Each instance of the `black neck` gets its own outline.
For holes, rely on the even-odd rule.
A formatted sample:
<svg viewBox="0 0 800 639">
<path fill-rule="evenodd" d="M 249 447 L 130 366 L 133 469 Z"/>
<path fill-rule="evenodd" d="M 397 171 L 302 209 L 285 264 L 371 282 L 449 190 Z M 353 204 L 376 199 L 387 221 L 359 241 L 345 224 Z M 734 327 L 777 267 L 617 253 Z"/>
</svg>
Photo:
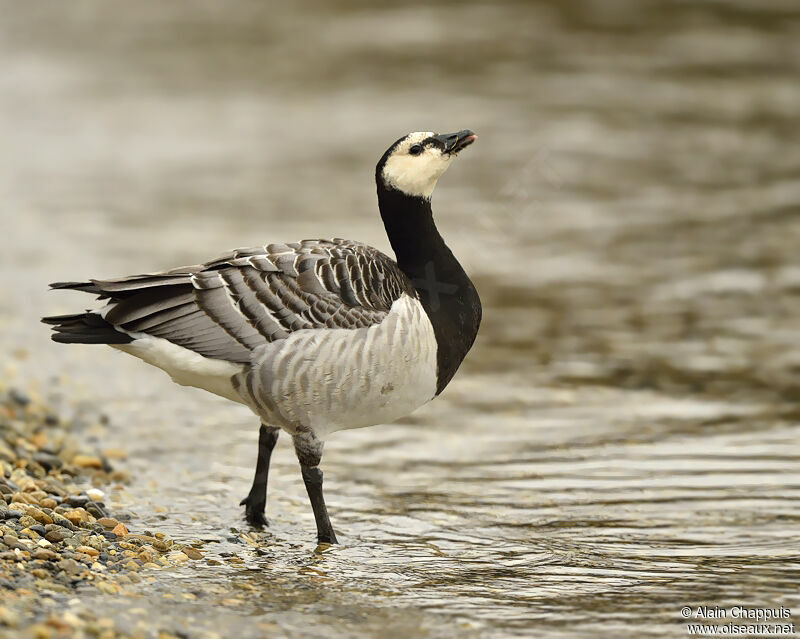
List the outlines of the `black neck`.
<svg viewBox="0 0 800 639">
<path fill-rule="evenodd" d="M 430 200 L 408 196 L 398 191 L 378 188 L 378 196 L 380 213 L 390 242 L 395 254 L 398 265 L 411 279 L 425 274 L 425 265 L 433 260 L 438 262 L 444 252 L 451 254 L 434 223 Z"/>
<path fill-rule="evenodd" d="M 378 181 L 379 208 L 389 240 L 395 253 L 398 265 L 411 281 L 433 326 L 438 346 L 437 395 L 449 383 L 475 339 L 481 316 L 480 300 L 472 283 L 440 235 L 433 220 L 430 200 L 406 195 L 396 190 L 388 189 Z"/>
</svg>

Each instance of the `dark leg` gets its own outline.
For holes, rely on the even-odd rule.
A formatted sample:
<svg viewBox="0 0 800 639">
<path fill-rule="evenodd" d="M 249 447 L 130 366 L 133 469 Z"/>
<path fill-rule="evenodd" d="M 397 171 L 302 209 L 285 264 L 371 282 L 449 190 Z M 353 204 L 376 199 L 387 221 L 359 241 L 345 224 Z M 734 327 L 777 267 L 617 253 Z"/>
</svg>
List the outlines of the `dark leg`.
<svg viewBox="0 0 800 639">
<path fill-rule="evenodd" d="M 245 516 L 250 525 L 260 526 L 268 525 L 265 516 L 267 484 L 271 455 L 278 438 L 280 428 L 266 426 L 261 423 L 259 434 L 258 456 L 254 480 L 248 496 L 239 503 L 246 506 Z"/>
<path fill-rule="evenodd" d="M 300 462 L 302 475 L 311 504 L 316 522 L 318 542 L 332 544 L 338 543 L 329 518 L 323 495 L 323 472 L 318 468 L 321 458 L 323 443 L 311 433 L 303 433 L 294 437 L 295 449 Z"/>
<path fill-rule="evenodd" d="M 317 467 L 310 467 L 301 465 L 301 470 L 303 478 L 315 517 L 317 527 L 318 543 L 325 543 L 334 544 L 338 543 L 328 515 L 327 509 L 324 500 L 322 487 L 323 481 L 323 472 Z"/>
</svg>

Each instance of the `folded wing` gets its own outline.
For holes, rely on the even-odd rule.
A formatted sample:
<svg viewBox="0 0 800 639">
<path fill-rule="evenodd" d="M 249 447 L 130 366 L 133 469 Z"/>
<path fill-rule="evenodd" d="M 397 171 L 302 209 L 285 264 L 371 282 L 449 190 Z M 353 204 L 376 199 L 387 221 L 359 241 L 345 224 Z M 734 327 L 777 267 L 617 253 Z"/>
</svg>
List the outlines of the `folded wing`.
<svg viewBox="0 0 800 639">
<path fill-rule="evenodd" d="M 159 337 L 205 356 L 245 364 L 254 349 L 266 343 L 283 339 L 296 330 L 335 328 L 357 329 L 381 322 L 403 292 L 413 293 L 413 287 L 394 261 L 376 249 L 356 242 L 335 239 L 314 240 L 238 250 L 206 264 L 110 280 L 56 283 L 52 287 L 75 289 L 97 294 L 110 302 L 104 309 L 93 313 L 45 318 L 46 322 L 54 325 L 56 341 L 119 343 L 123 336 L 134 338 L 144 335 Z"/>
</svg>

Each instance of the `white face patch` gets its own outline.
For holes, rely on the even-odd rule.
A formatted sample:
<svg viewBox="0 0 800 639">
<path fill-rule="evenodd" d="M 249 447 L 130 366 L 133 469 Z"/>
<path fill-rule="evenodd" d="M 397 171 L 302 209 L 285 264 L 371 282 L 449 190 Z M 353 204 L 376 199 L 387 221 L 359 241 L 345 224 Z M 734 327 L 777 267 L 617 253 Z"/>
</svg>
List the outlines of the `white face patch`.
<svg viewBox="0 0 800 639">
<path fill-rule="evenodd" d="M 454 158 L 453 154 L 443 154 L 441 150 L 433 146 L 426 146 L 420 154 L 414 155 L 408 153 L 411 147 L 436 134 L 432 132 L 413 132 L 400 142 L 386 161 L 382 172 L 382 176 L 386 184 L 410 196 L 430 198 L 438 179 L 446 170 Z"/>
</svg>

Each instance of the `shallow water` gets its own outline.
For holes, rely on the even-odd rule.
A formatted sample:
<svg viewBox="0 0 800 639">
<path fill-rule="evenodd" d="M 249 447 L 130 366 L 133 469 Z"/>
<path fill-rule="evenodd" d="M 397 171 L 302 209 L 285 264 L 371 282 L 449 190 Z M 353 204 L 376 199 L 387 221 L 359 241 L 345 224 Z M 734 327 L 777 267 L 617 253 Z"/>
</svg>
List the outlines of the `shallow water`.
<svg viewBox="0 0 800 639">
<path fill-rule="evenodd" d="M 135 481 L 113 499 L 132 514 L 131 528 L 162 530 L 181 540 L 203 540 L 207 560 L 156 574 L 136 601 L 93 595 L 121 624 L 241 637 L 280 636 L 687 636 L 681 606 L 788 606 L 799 621 L 800 379 L 800 147 L 793 142 L 800 110 L 800 12 L 794 2 L 761 2 L 758 9 L 731 0 L 697 5 L 674 2 L 497 3 L 413 4 L 377 10 L 361 2 L 309 3 L 278 9 L 242 2 L 235 11 L 201 3 L 189 15 L 163 5 L 80 2 L 61 7 L 3 2 L 0 32 L 0 214 L 3 226 L 0 343 L 6 378 L 101 407 L 112 419 L 98 446 L 124 448 Z M 485 303 L 485 321 L 475 347 L 445 395 L 398 424 L 336 434 L 325 446 L 326 493 L 341 547 L 315 549 L 313 520 L 288 438 L 279 443 L 271 472 L 267 532 L 249 532 L 237 502 L 250 488 L 258 423 L 245 409 L 193 390 L 173 387 L 161 373 L 111 350 L 53 345 L 37 318 L 89 304 L 80 294 L 45 293 L 47 281 L 146 271 L 205 260 L 233 246 L 342 235 L 389 250 L 375 211 L 372 166 L 389 142 L 409 130 L 465 128 L 481 136 L 440 182 L 434 203 L 439 227 L 474 278 Z"/>
</svg>

